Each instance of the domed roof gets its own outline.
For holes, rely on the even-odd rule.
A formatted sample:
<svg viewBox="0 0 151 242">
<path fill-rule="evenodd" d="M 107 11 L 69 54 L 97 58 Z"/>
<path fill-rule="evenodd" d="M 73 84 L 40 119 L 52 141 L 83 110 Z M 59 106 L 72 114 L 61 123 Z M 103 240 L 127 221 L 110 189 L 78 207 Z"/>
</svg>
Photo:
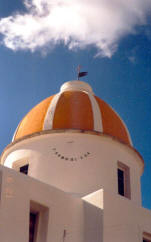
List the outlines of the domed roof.
<svg viewBox="0 0 151 242">
<path fill-rule="evenodd" d="M 23 119 L 18 126 L 13 139 L 14 140 L 21 138 L 27 135 L 31 134 L 45 130 L 60 129 L 74 129 L 96 131 L 101 132 L 105 134 L 110 135 L 127 144 L 132 145 L 129 133 L 124 123 L 119 116 L 109 105 L 99 98 L 95 96 L 93 92 L 91 87 L 86 83 L 81 81 L 72 81 L 64 83 L 62 86 L 59 93 L 49 97 L 44 100 L 34 107 Z"/>
</svg>

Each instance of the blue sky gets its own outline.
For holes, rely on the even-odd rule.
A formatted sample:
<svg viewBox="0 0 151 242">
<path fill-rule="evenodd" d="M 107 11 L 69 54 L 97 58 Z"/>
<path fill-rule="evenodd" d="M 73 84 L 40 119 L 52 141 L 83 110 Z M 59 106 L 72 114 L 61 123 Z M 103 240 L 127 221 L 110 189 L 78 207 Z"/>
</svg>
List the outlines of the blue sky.
<svg viewBox="0 0 151 242">
<path fill-rule="evenodd" d="M 7 17 L 18 15 L 23 16 L 25 12 L 27 13 L 26 20 L 22 25 L 23 32 L 29 28 L 27 21 L 30 12 L 30 17 L 35 18 L 35 14 L 25 7 L 22 0 L 1 0 L 0 13 L 0 57 L 0 107 L 1 111 L 0 126 L 1 139 L 0 140 L 0 152 L 11 140 L 14 132 L 18 124 L 25 114 L 36 104 L 47 97 L 59 91 L 61 84 L 67 81 L 76 79 L 76 69 L 79 64 L 83 66 L 83 71 L 88 71 L 88 76 L 83 78 L 83 81 L 87 81 L 92 87 L 95 93 L 113 107 L 119 114 L 125 122 L 130 132 L 134 146 L 140 153 L 143 157 L 145 162 L 145 170 L 142 179 L 142 184 L 143 206 L 151 209 L 151 197 L 150 193 L 151 183 L 151 151 L 150 147 L 151 141 L 151 79 L 151 18 L 146 9 L 148 9 L 148 1 L 144 1 L 145 8 L 141 4 L 134 8 L 139 14 L 142 13 L 141 17 L 136 14 L 136 18 L 130 13 L 129 6 L 115 6 L 115 0 L 110 1 L 111 7 L 108 3 L 107 7 L 103 0 L 99 1 L 106 7 L 100 11 L 105 11 L 114 7 L 115 15 L 110 12 L 109 20 L 115 22 L 116 26 L 109 24 L 104 27 L 114 31 L 111 34 L 100 27 L 102 20 L 106 25 L 106 16 L 100 20 L 96 19 L 97 24 L 89 25 L 91 31 L 80 21 L 80 28 L 84 30 L 77 34 L 77 27 L 72 34 L 72 28 L 66 29 L 67 35 L 62 34 L 62 30 L 63 26 L 59 24 L 50 29 L 46 26 L 51 37 L 49 41 L 44 40 L 44 44 L 37 48 L 39 35 L 43 29 L 43 24 L 41 22 L 41 14 L 35 29 L 38 24 L 38 32 L 33 35 L 34 39 L 26 35 L 17 33 L 17 29 L 12 33 L 10 29 L 15 27 L 9 21 Z M 116 22 L 116 15 L 121 17 L 120 27 Z M 89 19 L 89 16 L 83 15 L 86 24 Z M 9 35 L 9 43 L 4 42 L 4 38 Z M 81 15 L 74 18 L 76 23 L 76 18 L 81 21 Z M 63 5 L 66 0 L 57 1 Z M 29 2 L 39 2 L 42 0 L 34 0 Z M 4 17 L 8 22 L 2 22 Z M 96 7 L 99 0 L 95 0 Z M 53 41 L 56 34 L 57 41 Z M 99 2 L 98 9 L 102 7 Z M 72 1 L 76 4 L 79 0 Z M 17 21 L 14 16 L 14 22 Z M 85 3 L 90 1 L 84 0 Z M 99 32 L 100 28 L 103 33 Z M 44 0 L 48 2 L 52 0 Z M 135 4 L 135 0 L 131 1 Z M 120 16 L 118 14 L 120 8 Z M 45 33 L 41 33 L 46 37 Z M 125 25 L 125 18 L 127 21 Z M 54 31 L 58 29 L 57 33 Z M 27 43 L 27 36 L 29 38 Z M 83 32 L 85 33 L 83 38 Z M 76 44 L 76 47 L 72 47 Z"/>
</svg>

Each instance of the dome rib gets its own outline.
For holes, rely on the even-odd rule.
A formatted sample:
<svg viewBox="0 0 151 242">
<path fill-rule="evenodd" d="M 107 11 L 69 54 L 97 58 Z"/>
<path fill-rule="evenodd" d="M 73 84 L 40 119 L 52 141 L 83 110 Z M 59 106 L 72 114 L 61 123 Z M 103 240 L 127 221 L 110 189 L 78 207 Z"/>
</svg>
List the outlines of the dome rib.
<svg viewBox="0 0 151 242">
<path fill-rule="evenodd" d="M 53 128 L 56 129 L 76 129 L 93 130 L 93 114 L 90 100 L 85 92 L 77 91 L 64 91 L 61 95 L 56 107 L 53 123 Z"/>
<path fill-rule="evenodd" d="M 44 130 L 43 129 L 43 125 L 46 112 L 54 96 L 52 96 L 47 98 L 41 102 L 32 109 L 31 110 L 22 120 L 18 126 L 14 139 L 15 140 L 22 137 L 27 135 L 30 134 Z"/>
<path fill-rule="evenodd" d="M 91 103 L 93 114 L 93 118 L 94 122 L 93 126 L 93 130 L 100 132 L 103 132 L 102 120 L 102 116 L 100 111 L 99 106 L 95 98 L 95 96 L 90 93 L 87 93 L 87 94 L 89 97 Z"/>
<path fill-rule="evenodd" d="M 68 82 L 63 85 L 60 92 L 53 96 L 47 98 L 43 101 L 34 107 L 23 119 L 20 123 L 14 135 L 14 140 L 21 138 L 27 135 L 45 130 L 58 129 L 70 129 L 87 130 L 101 132 L 112 136 L 127 144 L 132 145 L 131 139 L 127 128 L 125 124 L 118 114 L 106 103 L 98 97 L 94 96 L 91 87 L 86 83 L 79 81 L 75 81 L 71 82 Z"/>
<path fill-rule="evenodd" d="M 96 99 L 99 105 L 101 113 L 102 113 L 103 131 L 106 134 L 108 134 L 118 138 L 120 140 L 121 140 L 126 143 L 131 145 L 131 141 L 129 138 L 129 134 L 127 131 L 126 125 L 124 123 L 119 116 L 109 105 L 99 98 L 95 96 Z"/>
<path fill-rule="evenodd" d="M 48 107 L 45 117 L 44 116 L 43 130 L 48 130 L 53 128 L 53 123 L 56 107 L 58 102 L 61 95 L 61 93 L 57 93 L 59 94 L 54 95 L 51 101 L 49 106 Z"/>
</svg>

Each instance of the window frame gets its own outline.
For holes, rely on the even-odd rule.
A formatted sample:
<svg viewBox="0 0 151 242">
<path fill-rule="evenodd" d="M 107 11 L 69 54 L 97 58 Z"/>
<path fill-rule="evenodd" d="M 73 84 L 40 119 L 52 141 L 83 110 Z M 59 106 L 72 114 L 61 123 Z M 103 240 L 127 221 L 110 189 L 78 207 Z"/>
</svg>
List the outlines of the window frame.
<svg viewBox="0 0 151 242">
<path fill-rule="evenodd" d="M 34 214 L 36 218 L 35 217 L 34 230 L 33 238 L 32 242 L 36 242 L 37 238 L 38 225 L 39 221 L 39 212 L 36 212 L 32 210 L 30 210 L 29 217 L 29 242 L 31 242 L 30 239 L 31 225 L 30 226 L 31 218 L 31 214 Z"/>
<path fill-rule="evenodd" d="M 27 159 L 22 159 L 15 161 L 12 166 L 13 169 L 23 174 L 28 175 L 29 171 L 29 161 L 28 163 Z M 26 174 L 20 171 L 20 168 L 24 166 L 25 166 L 28 165 L 28 173 Z"/>
<path fill-rule="evenodd" d="M 32 241 L 36 242 L 41 241 L 46 242 L 47 240 L 48 227 L 49 219 L 49 208 L 47 206 L 40 204 L 35 201 L 31 200 L 30 203 L 30 210 L 29 217 L 31 212 L 37 215 L 37 218 L 35 227 L 34 240 Z M 29 225 L 30 227 L 30 224 Z"/>
<path fill-rule="evenodd" d="M 129 199 L 131 199 L 131 195 L 130 182 L 130 168 L 126 165 L 120 161 L 118 161 L 117 164 L 117 184 L 118 194 L 121 196 L 125 197 Z M 123 171 L 124 181 L 123 180 L 124 184 L 124 193 L 123 195 L 119 193 L 119 180 L 118 173 L 118 169 L 122 170 Z"/>
</svg>

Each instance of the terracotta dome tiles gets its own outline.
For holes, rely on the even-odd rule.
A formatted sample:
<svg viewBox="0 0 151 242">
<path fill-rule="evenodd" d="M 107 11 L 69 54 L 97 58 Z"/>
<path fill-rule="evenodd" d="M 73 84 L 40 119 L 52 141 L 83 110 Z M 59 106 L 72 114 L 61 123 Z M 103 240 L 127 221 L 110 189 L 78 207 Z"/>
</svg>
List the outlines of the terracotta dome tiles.
<svg viewBox="0 0 151 242">
<path fill-rule="evenodd" d="M 20 123 L 14 136 L 14 140 L 33 133 L 48 129 L 72 129 L 89 130 L 101 132 L 112 136 L 126 143 L 131 145 L 130 137 L 127 129 L 124 123 L 118 115 L 109 105 L 99 98 L 95 96 L 91 93 L 85 91 L 75 90 L 64 90 L 60 93 L 46 99 L 34 107 L 23 119 Z"/>
<path fill-rule="evenodd" d="M 43 123 L 44 121 L 45 115 L 50 104 L 54 96 L 51 96 L 44 100 L 33 108 L 22 120 L 19 125 L 16 131 L 16 134 L 14 135 L 14 139 L 17 139 L 22 137 L 33 133 L 42 131 L 43 127 Z"/>
<path fill-rule="evenodd" d="M 93 114 L 91 104 L 87 94 L 83 92 L 77 92 L 79 91 L 73 92 L 69 91 L 62 93 L 62 94 L 57 104 L 54 117 L 53 126 L 54 129 L 72 129 L 70 128 L 89 130 L 93 130 Z"/>
<path fill-rule="evenodd" d="M 125 127 L 124 123 L 112 108 L 106 103 L 102 100 L 100 98 L 96 97 L 96 99 L 99 105 L 102 116 L 103 129 L 103 133 L 110 135 L 111 135 L 118 138 L 118 139 L 123 141 L 128 144 L 130 143 L 130 141 L 127 128 Z"/>
</svg>

